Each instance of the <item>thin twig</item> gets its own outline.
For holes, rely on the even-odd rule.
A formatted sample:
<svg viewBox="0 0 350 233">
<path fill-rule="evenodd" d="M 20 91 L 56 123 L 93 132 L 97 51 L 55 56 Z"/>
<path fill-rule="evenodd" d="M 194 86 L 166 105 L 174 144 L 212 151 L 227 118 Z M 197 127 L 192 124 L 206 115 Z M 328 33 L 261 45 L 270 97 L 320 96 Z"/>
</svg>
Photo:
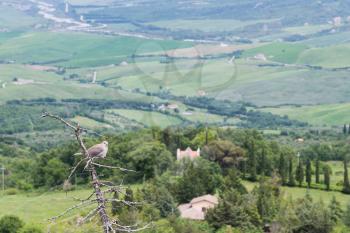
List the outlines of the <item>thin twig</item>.
<svg viewBox="0 0 350 233">
<path fill-rule="evenodd" d="M 92 164 L 99 167 L 114 169 L 118 169 L 122 171 L 135 172 L 136 172 L 135 170 L 125 169 L 126 168 L 112 166 L 104 165 L 92 162 L 90 163 Z"/>
<path fill-rule="evenodd" d="M 128 206 L 133 207 L 131 206 L 141 205 L 144 203 L 140 202 L 133 202 L 117 199 L 111 198 L 107 198 L 106 201 L 109 202 L 113 202 L 113 201 L 122 203 Z"/>
<path fill-rule="evenodd" d="M 87 214 L 81 221 L 81 222 L 78 223 L 81 224 L 82 224 L 86 222 L 91 220 L 98 212 L 99 208 L 96 208 L 94 209 Z"/>
<path fill-rule="evenodd" d="M 88 205 L 90 205 L 98 201 L 96 200 L 98 199 L 93 199 L 95 200 L 90 200 L 82 202 L 67 209 L 65 211 L 58 215 L 49 219 L 51 221 L 53 221 L 59 218 L 64 216 L 74 210 L 77 209 L 84 207 Z"/>
<path fill-rule="evenodd" d="M 84 158 L 80 160 L 77 164 L 72 170 L 70 174 L 67 179 L 69 181 L 72 176 L 73 175 L 80 164 L 88 158 Z"/>
<path fill-rule="evenodd" d="M 50 117 L 58 120 L 65 124 L 67 126 L 75 131 L 77 130 L 77 127 L 74 126 L 63 119 L 57 116 L 51 114 L 47 112 L 46 112 L 44 113 L 43 113 L 41 117 L 43 118 L 48 117 Z"/>
<path fill-rule="evenodd" d="M 91 199 L 91 197 L 95 194 L 93 191 L 93 193 L 89 195 L 86 199 L 81 199 L 73 197 L 73 201 L 74 200 L 82 202 L 87 201 L 90 199 Z"/>
</svg>

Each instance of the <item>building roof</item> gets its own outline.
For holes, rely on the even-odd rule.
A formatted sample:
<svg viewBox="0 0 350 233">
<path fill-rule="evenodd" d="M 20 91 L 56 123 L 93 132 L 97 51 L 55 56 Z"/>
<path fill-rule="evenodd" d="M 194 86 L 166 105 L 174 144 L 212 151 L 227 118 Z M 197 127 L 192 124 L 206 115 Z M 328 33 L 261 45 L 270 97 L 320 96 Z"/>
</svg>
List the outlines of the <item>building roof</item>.
<svg viewBox="0 0 350 233">
<path fill-rule="evenodd" d="M 203 206 L 203 205 L 196 205 L 196 203 L 205 202 L 210 203 L 210 205 L 204 205 L 204 206 L 208 206 L 204 208 L 211 208 L 219 203 L 217 197 L 210 195 L 205 195 L 192 199 L 190 203 L 182 204 L 178 206 L 178 210 L 180 211 L 181 215 L 182 218 L 186 218 L 196 220 L 204 220 L 205 218 L 205 210 L 200 206 Z"/>
<path fill-rule="evenodd" d="M 212 195 L 205 195 L 203 196 L 202 196 L 195 198 L 191 200 L 190 204 L 192 204 L 203 201 L 207 201 L 212 203 L 214 204 L 218 204 L 218 198 Z"/>
</svg>

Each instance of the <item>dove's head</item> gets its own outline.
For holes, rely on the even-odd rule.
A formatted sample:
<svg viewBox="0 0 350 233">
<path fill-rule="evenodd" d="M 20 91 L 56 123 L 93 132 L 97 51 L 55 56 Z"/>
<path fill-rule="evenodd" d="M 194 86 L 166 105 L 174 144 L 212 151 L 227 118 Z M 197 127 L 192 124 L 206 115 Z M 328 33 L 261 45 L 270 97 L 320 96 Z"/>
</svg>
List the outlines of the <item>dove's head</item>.
<svg viewBox="0 0 350 233">
<path fill-rule="evenodd" d="M 107 148 L 108 146 L 108 141 L 103 141 L 102 144 L 106 146 Z"/>
</svg>

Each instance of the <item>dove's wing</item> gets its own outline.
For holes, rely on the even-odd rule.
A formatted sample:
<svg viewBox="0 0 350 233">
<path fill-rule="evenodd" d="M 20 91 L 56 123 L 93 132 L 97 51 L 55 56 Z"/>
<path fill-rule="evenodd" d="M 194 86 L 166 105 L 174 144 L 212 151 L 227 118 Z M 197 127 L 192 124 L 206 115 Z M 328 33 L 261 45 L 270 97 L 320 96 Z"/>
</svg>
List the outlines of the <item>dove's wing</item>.
<svg viewBox="0 0 350 233">
<path fill-rule="evenodd" d="M 90 157 L 94 157 L 99 156 L 104 152 L 104 147 L 102 145 L 98 144 L 99 145 L 96 145 L 88 149 L 88 154 L 89 152 Z"/>
</svg>

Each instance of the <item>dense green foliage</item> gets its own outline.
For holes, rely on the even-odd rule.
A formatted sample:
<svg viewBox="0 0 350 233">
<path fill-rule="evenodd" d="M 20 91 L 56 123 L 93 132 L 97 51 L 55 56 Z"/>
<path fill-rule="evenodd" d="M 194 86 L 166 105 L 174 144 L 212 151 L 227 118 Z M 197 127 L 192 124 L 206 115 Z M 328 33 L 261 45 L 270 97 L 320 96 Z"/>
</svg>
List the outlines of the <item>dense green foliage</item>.
<svg viewBox="0 0 350 233">
<path fill-rule="evenodd" d="M 24 224 L 22 220 L 15 216 L 7 215 L 9 216 L 5 216 L 0 219 L 0 232 L 3 233 L 19 233 L 19 231 L 23 226 Z"/>
<path fill-rule="evenodd" d="M 111 198 L 123 198 L 126 202 L 144 201 L 145 205 L 141 207 L 131 208 L 113 201 L 109 210 L 125 224 L 135 224 L 139 218 L 145 221 L 153 221 L 162 225 L 159 229 L 172 232 L 176 229 L 191 229 L 187 232 L 219 232 L 229 226 L 236 230 L 246 232 L 262 232 L 267 225 L 278 222 L 279 229 L 294 229 L 290 232 L 331 232 L 334 226 L 341 224 L 346 215 L 339 206 L 338 200 L 333 200 L 328 208 L 321 203 L 312 201 L 309 197 L 289 202 L 283 199 L 280 185 L 295 186 L 297 182 L 302 187 L 342 191 L 343 183 L 337 183 L 330 178 L 334 176 L 329 165 L 324 161 L 319 161 L 320 172 L 324 177 L 318 185 L 312 181 L 313 168 L 317 163 L 308 156 L 302 155 L 298 158 L 292 147 L 274 140 L 285 136 L 270 137 L 256 130 L 241 129 L 201 128 L 170 128 L 163 129 L 153 128 L 115 135 L 105 136 L 110 143 L 108 157 L 99 163 L 124 167 L 138 172 L 123 172 L 98 167 L 98 171 L 105 180 L 117 182 L 125 182 L 129 185 L 144 184 L 135 190 L 127 189 L 127 195 L 111 194 Z M 5 177 L 7 186 L 21 190 L 46 189 L 63 189 L 67 192 L 76 184 L 89 185 L 89 173 L 83 170 L 83 164 L 77 168 L 77 177 L 72 177 L 71 181 L 66 181 L 71 168 L 79 161 L 78 146 L 73 143 L 41 152 L 34 152 L 22 145 L 14 147 L 11 140 L 7 140 L 3 149 L 13 150 L 13 157 L 0 157 L 6 168 Z M 192 198 L 207 194 L 219 195 L 220 203 L 216 208 L 208 210 L 206 230 L 177 219 L 177 204 L 189 202 Z M 201 159 L 175 161 L 176 148 L 184 149 L 190 146 L 194 149 L 201 145 Z M 249 192 L 242 183 L 244 179 L 259 181 L 259 185 Z M 102 140 L 102 138 L 88 138 L 86 142 L 88 146 Z M 280 216 L 286 213 L 285 218 Z M 297 164 L 296 169 L 292 164 Z"/>
</svg>

